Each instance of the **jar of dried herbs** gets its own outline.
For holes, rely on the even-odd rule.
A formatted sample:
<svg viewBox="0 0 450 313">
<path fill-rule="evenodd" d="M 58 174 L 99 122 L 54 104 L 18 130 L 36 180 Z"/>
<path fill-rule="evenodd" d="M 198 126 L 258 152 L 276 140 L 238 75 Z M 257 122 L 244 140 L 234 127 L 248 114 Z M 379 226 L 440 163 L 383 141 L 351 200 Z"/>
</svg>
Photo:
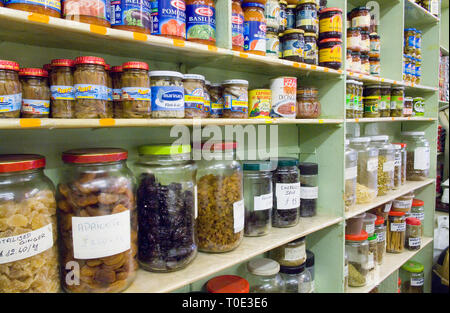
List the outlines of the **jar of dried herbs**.
<svg viewBox="0 0 450 313">
<path fill-rule="evenodd" d="M 423 201 L 419 199 L 413 199 L 412 204 L 410 211 L 407 215 L 409 216 L 407 217 L 413 217 L 419 219 L 421 222 L 421 233 L 423 236 L 424 230 L 424 224 L 425 214 L 424 205 L 424 201 Z"/>
<path fill-rule="evenodd" d="M 395 155 L 394 162 L 394 178 L 393 189 L 395 190 L 400 188 L 401 187 L 402 169 L 402 154 L 401 149 L 402 149 L 401 145 L 395 144 L 393 144 L 394 149 L 394 157 Z"/>
<path fill-rule="evenodd" d="M 402 289 L 402 293 L 423 293 L 424 277 L 424 267 L 421 263 L 414 261 L 409 261 L 403 265 L 402 269 L 408 278 L 403 282 Z"/>
<path fill-rule="evenodd" d="M 363 231 L 357 235 L 345 235 L 345 250 L 348 256 L 348 285 L 352 287 L 359 287 L 363 286 L 367 284 L 368 275 L 369 271 L 369 248 L 368 237 L 367 232 Z"/>
<path fill-rule="evenodd" d="M 301 186 L 300 191 L 300 217 L 308 217 L 315 216 L 317 211 L 317 201 L 319 192 L 318 181 L 318 164 L 310 162 L 302 162 L 299 164 L 300 176 L 300 182 Z"/>
<path fill-rule="evenodd" d="M 385 219 L 382 217 L 378 216 L 375 222 L 375 233 L 377 236 L 377 249 L 376 260 L 378 265 L 381 265 L 383 261 L 384 256 L 386 252 L 386 226 L 384 225 Z"/>
<path fill-rule="evenodd" d="M 392 253 L 399 253 L 403 252 L 404 248 L 405 236 L 406 227 L 405 218 L 405 213 L 397 211 L 391 211 L 388 218 L 387 225 L 386 251 Z"/>
<path fill-rule="evenodd" d="M 344 195 L 345 199 L 345 210 L 348 211 L 350 207 L 354 206 L 356 202 L 357 175 L 357 161 L 358 155 L 355 150 L 348 147 L 349 143 L 349 140 L 346 140 L 345 145 L 345 191 Z"/>
<path fill-rule="evenodd" d="M 297 266 L 305 263 L 306 259 L 306 237 L 302 237 L 292 241 L 284 245 L 278 247 L 270 251 L 270 257 L 275 260 L 281 265 L 286 266 Z"/>
<path fill-rule="evenodd" d="M 394 182 L 394 172 L 395 150 L 392 145 L 388 141 L 389 137 L 385 135 L 381 135 L 377 136 L 370 136 L 371 141 L 370 146 L 378 149 L 378 173 L 377 177 L 378 191 L 378 196 L 386 195 L 393 188 Z"/>
<path fill-rule="evenodd" d="M 406 219 L 406 230 L 405 247 L 409 250 L 419 250 L 421 247 L 421 238 L 422 234 L 421 227 L 421 221 L 418 219 L 413 217 L 409 217 L 407 218 Z"/>
<path fill-rule="evenodd" d="M 404 139 L 404 141 L 407 145 L 407 155 L 406 176 L 406 180 L 419 181 L 427 179 L 429 174 L 430 164 L 430 145 L 428 141 L 425 137 L 425 132 L 421 131 L 412 131 L 410 132 L 402 132 L 401 134 Z"/>
<path fill-rule="evenodd" d="M 244 195 L 245 215 L 245 219 L 244 236 L 261 236 L 266 234 L 271 230 L 272 224 L 271 218 L 273 203 L 272 180 L 272 175 L 269 161 L 243 161 L 243 168 Z"/>
</svg>

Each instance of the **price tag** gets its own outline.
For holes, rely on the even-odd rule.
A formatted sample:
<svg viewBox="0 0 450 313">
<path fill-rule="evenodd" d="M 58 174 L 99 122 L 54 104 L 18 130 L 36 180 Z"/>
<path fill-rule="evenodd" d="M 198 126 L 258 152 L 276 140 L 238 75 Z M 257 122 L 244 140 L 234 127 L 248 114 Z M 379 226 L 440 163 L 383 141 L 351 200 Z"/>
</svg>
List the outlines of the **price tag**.
<svg viewBox="0 0 450 313">
<path fill-rule="evenodd" d="M 242 231 L 244 227 L 245 210 L 244 201 L 245 200 L 241 200 L 234 203 L 233 204 L 233 209 L 234 229 L 234 233 L 237 233 Z"/>
<path fill-rule="evenodd" d="M 296 183 L 276 183 L 276 189 L 277 209 L 280 210 L 299 208 L 300 204 L 300 182 Z"/>
<path fill-rule="evenodd" d="M 269 194 L 267 194 L 259 196 L 255 196 L 254 199 L 254 211 L 258 211 L 272 209 L 273 205 L 273 194 L 271 193 Z"/>
<path fill-rule="evenodd" d="M 392 223 L 390 229 L 391 227 L 391 231 L 396 232 L 402 232 L 406 230 L 406 223 L 404 222 L 402 223 Z"/>
</svg>

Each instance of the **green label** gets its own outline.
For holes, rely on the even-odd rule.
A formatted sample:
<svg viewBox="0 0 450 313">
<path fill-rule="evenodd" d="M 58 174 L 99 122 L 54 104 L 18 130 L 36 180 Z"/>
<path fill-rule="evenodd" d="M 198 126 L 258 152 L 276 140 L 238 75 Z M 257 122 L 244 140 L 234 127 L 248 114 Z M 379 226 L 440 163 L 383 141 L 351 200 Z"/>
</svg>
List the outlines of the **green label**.
<svg viewBox="0 0 450 313">
<path fill-rule="evenodd" d="M 403 103 L 404 97 L 402 96 L 392 96 L 391 98 L 390 105 L 390 109 L 392 110 L 399 109 L 397 110 L 402 110 L 404 105 L 404 101 Z"/>
<path fill-rule="evenodd" d="M 367 113 L 377 113 L 379 112 L 379 108 L 380 96 L 366 96 L 368 97 L 364 97 L 364 112 Z"/>
<path fill-rule="evenodd" d="M 356 98 L 355 96 L 351 94 L 347 94 L 346 97 L 346 109 L 352 109 L 356 107 L 358 105 L 355 105 L 355 98 Z"/>
</svg>

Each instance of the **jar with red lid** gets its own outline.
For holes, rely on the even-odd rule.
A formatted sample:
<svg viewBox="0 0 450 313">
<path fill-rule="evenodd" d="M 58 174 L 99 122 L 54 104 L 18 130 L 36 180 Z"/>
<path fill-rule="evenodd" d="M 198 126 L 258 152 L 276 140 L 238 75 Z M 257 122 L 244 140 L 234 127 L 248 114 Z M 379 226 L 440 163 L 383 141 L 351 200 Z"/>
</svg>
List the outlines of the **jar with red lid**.
<svg viewBox="0 0 450 313">
<path fill-rule="evenodd" d="M 403 252 L 404 248 L 405 238 L 406 225 L 405 218 L 405 212 L 397 211 L 390 211 L 387 222 L 386 245 L 386 251 L 390 253 L 399 253 Z"/>
<path fill-rule="evenodd" d="M 406 218 L 406 224 L 405 245 L 406 249 L 411 250 L 420 250 L 421 246 L 422 229 L 421 221 L 418 219 L 413 217 L 410 217 Z"/>
<path fill-rule="evenodd" d="M 29 154 L 17 154 L 9 155 L 0 155 L 0 215 L 2 220 L 0 230 L 1 249 L 0 260 L 0 293 L 52 293 L 60 291 L 60 285 L 58 265 L 58 250 L 57 246 L 58 236 L 57 230 L 55 190 L 53 183 L 44 173 L 45 163 L 45 156 Z M 29 247 L 23 243 L 23 237 L 30 243 Z"/>
<path fill-rule="evenodd" d="M 419 219 L 421 223 L 421 233 L 423 236 L 424 230 L 425 213 L 424 206 L 424 201 L 423 201 L 419 199 L 413 199 L 411 208 L 409 212 L 407 213 L 408 217 L 413 217 Z"/>
<path fill-rule="evenodd" d="M 114 118 L 121 118 L 122 116 L 123 109 L 121 100 L 122 100 L 121 77 L 121 76 L 123 72 L 122 66 L 113 66 L 111 69 L 110 73 L 112 81 L 113 89 L 113 114 Z"/>
<path fill-rule="evenodd" d="M 250 285 L 249 287 L 249 282 L 245 279 L 239 276 L 233 275 L 221 275 L 223 276 L 218 276 L 211 279 L 207 282 L 206 287 L 208 293 L 249 293 Z"/>
<path fill-rule="evenodd" d="M 335 38 L 330 38 L 328 39 L 324 39 L 319 42 L 319 66 L 329 67 L 337 70 L 341 68 L 342 62 L 342 40 Z"/>
<path fill-rule="evenodd" d="M 330 38 L 342 38 L 342 9 L 335 7 L 326 8 L 322 9 L 319 13 L 319 40 Z"/>
<path fill-rule="evenodd" d="M 20 82 L 18 73 L 19 71 L 19 64 L 16 62 L 5 60 L 0 60 L 0 118 L 19 118 L 22 104 L 22 86 Z"/>
<path fill-rule="evenodd" d="M 73 83 L 73 59 L 55 59 L 51 61 L 50 67 L 52 70 L 49 74 L 51 97 L 51 116 L 54 118 L 74 118 L 74 105 L 75 99 Z"/>
<path fill-rule="evenodd" d="M 75 118 L 111 118 L 112 116 L 108 111 L 107 105 L 108 99 L 107 74 L 105 69 L 106 64 L 103 58 L 90 56 L 86 56 L 82 57 L 77 57 L 74 62 L 75 67 L 74 76 L 75 102 Z"/>
<path fill-rule="evenodd" d="M 50 89 L 48 83 L 48 73 L 42 69 L 38 68 L 23 68 L 19 70 L 19 75 L 22 86 L 22 99 L 21 118 L 48 118 L 50 111 Z"/>
<path fill-rule="evenodd" d="M 122 118 L 151 118 L 151 100 L 149 70 L 148 64 L 144 62 L 137 62 L 133 61 L 123 63 L 122 67 L 123 71 L 121 75 L 121 85 L 122 95 L 121 99 L 122 109 Z"/>
<path fill-rule="evenodd" d="M 360 234 L 355 235 L 345 234 L 345 250 L 347 254 L 348 262 L 349 277 L 348 281 L 348 285 L 352 287 L 360 287 L 366 285 L 368 280 L 369 268 L 369 250 L 368 235 L 363 229 Z"/>
<path fill-rule="evenodd" d="M 65 164 L 59 183 L 57 192 L 59 233 L 61 238 L 60 251 L 61 280 L 64 290 L 68 292 L 119 292 L 127 288 L 134 279 L 138 265 L 136 260 L 137 248 L 137 215 L 135 201 L 135 178 L 126 165 L 128 154 L 126 150 L 115 148 L 89 148 L 65 151 L 62 155 L 62 159 Z"/>
<path fill-rule="evenodd" d="M 63 17 L 66 19 L 80 22 L 102 26 L 107 27 L 111 27 L 110 18 L 110 1 L 100 0 L 91 0 L 87 3 L 83 3 L 78 0 L 61 0 L 63 7 Z"/>
<path fill-rule="evenodd" d="M 368 8 L 366 7 L 357 7 L 351 11 L 352 27 L 358 27 L 365 31 L 369 31 L 370 27 L 370 13 Z"/>
<path fill-rule="evenodd" d="M 35 13 L 42 14 L 54 17 L 61 17 L 61 1 L 57 0 L 4 0 L 5 6 L 8 8 L 24 11 Z"/>
</svg>

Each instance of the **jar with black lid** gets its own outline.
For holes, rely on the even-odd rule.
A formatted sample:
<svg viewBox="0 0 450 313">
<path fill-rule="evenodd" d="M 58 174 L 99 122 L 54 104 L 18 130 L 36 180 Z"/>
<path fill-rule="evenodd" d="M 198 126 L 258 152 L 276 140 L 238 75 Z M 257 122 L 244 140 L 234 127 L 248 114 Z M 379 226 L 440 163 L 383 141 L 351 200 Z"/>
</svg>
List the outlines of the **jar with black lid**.
<svg viewBox="0 0 450 313">
<path fill-rule="evenodd" d="M 328 67 L 337 70 L 341 68 L 342 62 L 342 55 L 341 51 L 342 41 L 341 39 L 333 38 L 324 39 L 319 42 L 319 66 Z"/>
<path fill-rule="evenodd" d="M 309 32 L 304 34 L 305 47 L 304 48 L 304 63 L 317 65 L 318 61 L 318 54 L 317 39 L 317 35 L 314 33 Z"/>
<path fill-rule="evenodd" d="M 302 29 L 306 32 L 311 32 L 318 33 L 318 25 L 317 8 L 315 0 L 299 0 L 296 9 L 296 28 Z"/>
<path fill-rule="evenodd" d="M 373 118 L 380 117 L 379 108 L 379 103 L 381 99 L 381 86 L 378 84 L 371 84 L 373 85 L 369 85 L 365 86 L 364 91 L 364 117 Z"/>
<path fill-rule="evenodd" d="M 369 9 L 366 7 L 358 7 L 354 9 L 353 9 L 351 13 L 352 25 L 352 27 L 358 27 L 362 29 L 362 30 L 369 31 L 370 27 L 370 16 Z"/>
<path fill-rule="evenodd" d="M 280 12 L 279 10 L 280 18 L 279 32 L 284 32 L 287 28 L 287 2 L 283 0 L 281 0 L 280 2 L 279 0 Z"/>
<path fill-rule="evenodd" d="M 282 58 L 288 60 L 298 62 L 304 62 L 304 46 L 305 48 L 304 31 L 301 29 L 291 29 L 285 31 L 280 38 L 280 42 L 282 47 Z"/>
<path fill-rule="evenodd" d="M 330 38 L 342 38 L 342 9 L 334 7 L 330 8 L 325 8 L 319 12 L 319 40 Z"/>
<path fill-rule="evenodd" d="M 310 162 L 299 162 L 300 178 L 300 185 L 301 183 L 300 192 L 300 217 L 308 217 L 315 216 L 317 212 L 317 202 L 319 189 L 318 184 L 318 164 Z"/>
</svg>

